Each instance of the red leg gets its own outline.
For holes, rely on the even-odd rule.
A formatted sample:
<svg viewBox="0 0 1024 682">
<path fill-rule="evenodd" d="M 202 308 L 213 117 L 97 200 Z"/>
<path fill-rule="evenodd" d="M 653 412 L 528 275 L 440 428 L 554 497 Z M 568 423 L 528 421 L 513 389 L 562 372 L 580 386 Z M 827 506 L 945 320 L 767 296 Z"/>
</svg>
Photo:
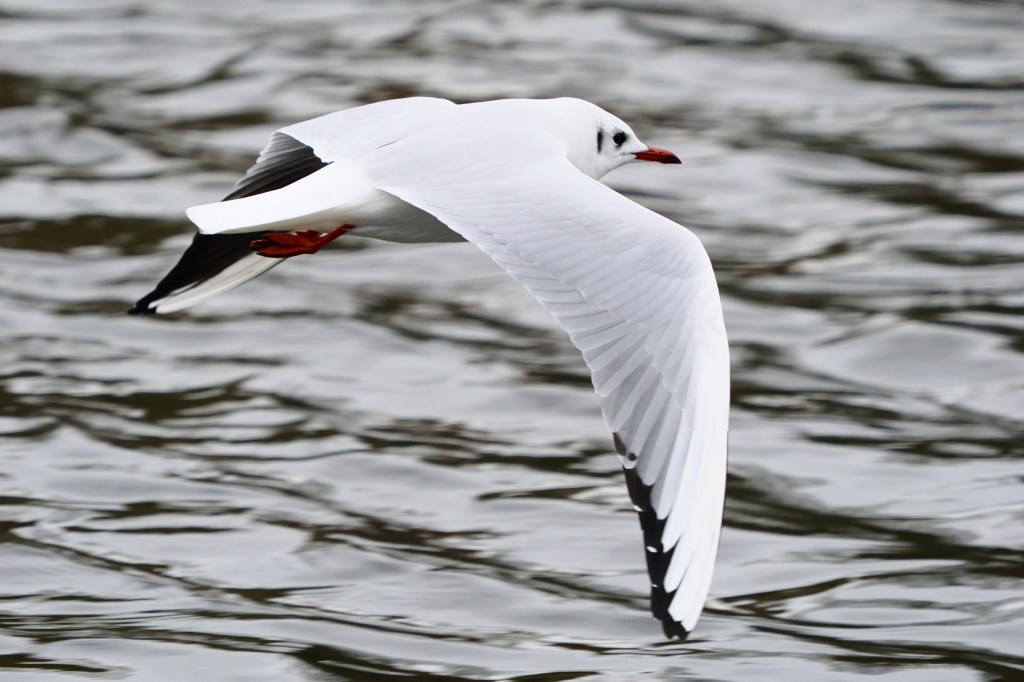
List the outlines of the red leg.
<svg viewBox="0 0 1024 682">
<path fill-rule="evenodd" d="M 310 230 L 295 232 L 273 232 L 264 234 L 262 238 L 250 241 L 250 248 L 260 255 L 267 257 L 284 258 L 305 254 L 311 254 L 318 251 L 327 244 L 351 230 L 355 226 L 346 224 L 326 233 Z"/>
</svg>

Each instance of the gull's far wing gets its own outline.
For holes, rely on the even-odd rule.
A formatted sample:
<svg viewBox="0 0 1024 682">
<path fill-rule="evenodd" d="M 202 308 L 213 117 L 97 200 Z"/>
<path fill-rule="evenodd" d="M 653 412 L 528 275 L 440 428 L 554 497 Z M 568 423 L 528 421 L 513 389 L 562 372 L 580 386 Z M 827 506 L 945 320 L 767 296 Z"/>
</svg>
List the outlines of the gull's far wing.
<svg viewBox="0 0 1024 682">
<path fill-rule="evenodd" d="M 259 234 L 203 234 L 196 232 L 191 243 L 174 266 L 152 291 L 138 301 L 129 313 L 138 315 L 175 312 L 212 296 L 234 288 L 266 272 L 284 259 L 262 257 L 251 250 L 248 245 Z M 289 185 L 327 166 L 310 147 L 281 132 L 275 132 L 255 163 L 222 201 L 229 201 L 260 195 Z"/>
<path fill-rule="evenodd" d="M 485 252 L 545 306 L 583 354 L 625 471 L 630 497 L 640 516 L 651 584 L 652 610 L 669 636 L 685 637 L 696 623 L 709 590 L 719 540 L 724 498 L 730 382 L 728 348 L 718 290 L 709 257 L 696 237 L 687 229 L 632 202 L 574 169 L 549 141 L 527 132 L 515 138 L 516 152 L 488 150 L 489 138 L 465 130 L 435 136 L 469 149 L 465 155 L 432 140 L 410 140 L 384 149 L 366 169 L 376 186 L 431 214 Z M 487 165 L 488 158 L 501 158 L 502 164 Z"/>
<path fill-rule="evenodd" d="M 351 159 L 393 141 L 396 135 L 408 134 L 428 117 L 456 106 L 450 101 L 434 98 L 415 97 L 376 103 L 339 111 L 286 127 L 274 133 L 254 164 L 221 202 L 247 199 L 289 186 L 340 159 Z M 197 234 L 178 262 L 157 285 L 130 310 L 131 314 L 169 313 L 189 307 L 205 299 L 232 289 L 261 274 L 287 259 L 262 257 L 254 253 L 248 246 L 260 233 L 237 234 Z"/>
</svg>

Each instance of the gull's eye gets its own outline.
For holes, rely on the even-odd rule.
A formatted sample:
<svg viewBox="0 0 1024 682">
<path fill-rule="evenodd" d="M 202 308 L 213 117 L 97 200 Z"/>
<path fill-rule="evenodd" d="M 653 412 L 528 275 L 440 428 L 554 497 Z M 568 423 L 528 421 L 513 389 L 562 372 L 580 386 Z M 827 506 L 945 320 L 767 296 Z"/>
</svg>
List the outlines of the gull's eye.
<svg viewBox="0 0 1024 682">
<path fill-rule="evenodd" d="M 627 134 L 621 131 L 614 133 L 612 140 L 617 147 L 622 145 L 627 139 Z"/>
</svg>

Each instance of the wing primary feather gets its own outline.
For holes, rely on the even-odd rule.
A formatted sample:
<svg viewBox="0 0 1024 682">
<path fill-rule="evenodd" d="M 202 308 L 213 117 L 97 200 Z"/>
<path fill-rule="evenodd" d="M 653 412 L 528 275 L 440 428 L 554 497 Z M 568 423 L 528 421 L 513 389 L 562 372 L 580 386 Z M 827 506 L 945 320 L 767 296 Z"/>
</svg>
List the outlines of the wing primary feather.
<svg viewBox="0 0 1024 682">
<path fill-rule="evenodd" d="M 641 370 L 645 362 L 649 360 L 649 356 L 642 350 L 642 340 L 638 348 L 628 355 L 621 364 L 611 373 L 604 371 L 594 373 L 594 385 L 601 397 L 610 396 L 622 386 L 628 384 L 628 380 L 637 372 Z"/>
<path fill-rule="evenodd" d="M 584 356 L 588 366 L 596 378 L 598 373 L 619 361 L 621 366 L 621 358 L 632 356 L 639 348 L 643 341 L 627 334 L 605 346 L 588 352 Z M 600 386 L 597 391 L 601 393 Z"/>
<path fill-rule="evenodd" d="M 577 333 L 572 337 L 575 345 L 585 354 L 589 352 L 596 352 L 612 343 L 627 333 L 626 325 L 622 320 L 604 328 L 594 329 Z"/>
<path fill-rule="evenodd" d="M 647 398 L 649 405 L 653 386 L 661 377 L 653 365 L 648 364 L 642 374 L 628 391 L 624 391 L 613 399 L 605 401 L 605 410 L 604 417 L 610 429 L 616 432 L 620 431 L 626 423 L 634 418 L 640 401 Z"/>
<path fill-rule="evenodd" d="M 685 640 L 690 632 L 669 613 L 669 608 L 675 595 L 675 591 L 665 591 L 664 578 L 672 559 L 674 547 L 665 551 L 660 543 L 665 520 L 658 518 L 651 503 L 651 486 L 644 484 L 636 470 L 623 467 L 628 494 L 638 514 L 642 531 L 647 566 L 651 587 L 650 601 L 652 614 L 661 622 L 666 637 L 677 637 L 681 640 Z M 636 459 L 636 455 L 630 452 L 617 433 L 612 435 L 614 444 L 619 455 L 626 460 Z"/>
<path fill-rule="evenodd" d="M 621 431 L 631 434 L 630 440 L 635 450 L 644 451 L 648 436 L 662 424 L 666 416 L 666 412 L 671 403 L 671 394 L 662 387 L 656 389 L 650 401 L 645 405 L 637 424 L 634 429 L 632 418 Z M 643 470 L 639 474 L 644 475 Z"/>
</svg>

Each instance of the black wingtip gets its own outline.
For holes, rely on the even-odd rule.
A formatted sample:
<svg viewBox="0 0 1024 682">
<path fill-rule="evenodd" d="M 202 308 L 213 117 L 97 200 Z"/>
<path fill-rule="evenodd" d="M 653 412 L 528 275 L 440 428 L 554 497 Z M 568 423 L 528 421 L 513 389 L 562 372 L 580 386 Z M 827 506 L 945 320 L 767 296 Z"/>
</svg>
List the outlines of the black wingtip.
<svg viewBox="0 0 1024 682">
<path fill-rule="evenodd" d="M 691 632 L 687 630 L 679 622 L 672 620 L 662 620 L 661 622 L 665 636 L 670 639 L 674 638 L 678 638 L 680 642 L 686 641 Z"/>
<path fill-rule="evenodd" d="M 132 316 L 151 315 L 157 314 L 155 308 L 150 307 L 151 304 L 155 299 L 151 292 L 136 302 L 133 307 L 127 310 L 127 314 Z"/>
<path fill-rule="evenodd" d="M 651 583 L 650 605 L 652 614 L 661 622 L 666 638 L 677 638 L 684 642 L 690 633 L 670 615 L 669 609 L 676 591 L 668 592 L 664 589 L 663 582 L 675 550 L 674 546 L 665 551 L 662 545 L 661 540 L 666 520 L 658 519 L 651 500 L 653 486 L 646 485 L 641 479 L 636 469 L 623 467 L 623 470 L 630 498 L 638 514 L 643 533 L 648 572 Z M 613 434 L 613 441 L 620 456 L 627 462 L 636 462 L 636 455 L 630 453 L 618 434 Z"/>
</svg>

